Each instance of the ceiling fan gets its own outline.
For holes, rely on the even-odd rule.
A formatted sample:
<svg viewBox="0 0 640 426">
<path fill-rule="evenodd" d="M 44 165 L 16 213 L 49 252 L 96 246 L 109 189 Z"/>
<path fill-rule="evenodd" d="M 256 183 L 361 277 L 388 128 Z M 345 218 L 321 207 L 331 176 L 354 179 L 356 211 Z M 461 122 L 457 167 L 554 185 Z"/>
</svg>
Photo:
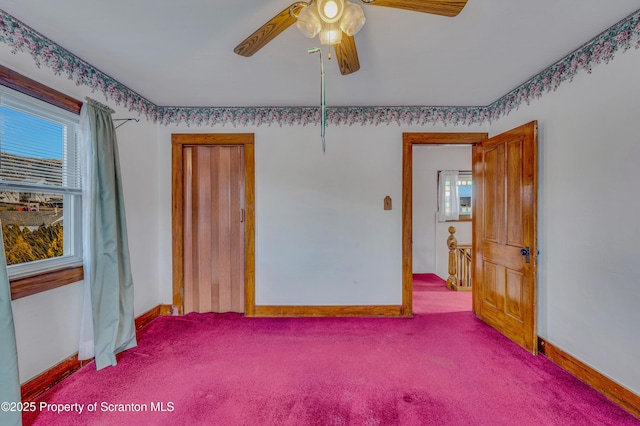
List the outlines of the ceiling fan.
<svg viewBox="0 0 640 426">
<path fill-rule="evenodd" d="M 333 45 L 338 64 L 342 75 L 350 74 L 359 70 L 360 65 L 353 35 L 361 29 L 365 21 L 364 13 L 359 5 L 345 0 L 309 0 L 309 2 L 299 1 L 292 4 L 274 17 L 234 48 L 234 52 L 242 56 L 250 57 L 294 23 L 305 36 L 312 38 L 319 34 L 321 44 Z M 381 6 L 452 17 L 458 15 L 466 4 L 468 0 L 359 0 L 366 5 Z"/>
</svg>

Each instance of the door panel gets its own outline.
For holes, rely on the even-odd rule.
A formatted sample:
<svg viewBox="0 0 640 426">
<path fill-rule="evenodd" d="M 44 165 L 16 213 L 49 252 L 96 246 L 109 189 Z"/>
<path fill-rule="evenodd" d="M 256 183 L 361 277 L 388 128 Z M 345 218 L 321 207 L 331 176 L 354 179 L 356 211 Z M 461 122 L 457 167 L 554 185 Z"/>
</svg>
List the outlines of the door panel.
<svg viewBox="0 0 640 426">
<path fill-rule="evenodd" d="M 473 241 L 474 297 L 474 311 L 477 316 L 532 353 L 537 353 L 536 310 L 537 198 L 537 123 L 533 122 L 477 144 L 474 148 L 473 167 L 475 192 Z"/>
<path fill-rule="evenodd" d="M 502 159 L 503 155 L 501 146 L 487 148 L 484 161 L 485 163 L 486 185 L 489 186 L 484 199 L 484 210 L 488 212 L 500 212 L 504 210 L 503 201 L 504 203 L 503 187 L 499 183 L 499 176 L 503 175 L 502 167 L 503 163 Z M 497 243 L 500 241 L 503 225 L 503 221 L 504 217 L 500 214 L 485 214 L 482 221 L 484 228 L 485 241 Z"/>
<path fill-rule="evenodd" d="M 245 191 L 244 178 L 245 174 L 244 165 L 244 153 L 242 147 L 235 147 L 238 151 L 231 155 L 230 168 L 231 181 L 230 202 L 231 207 L 229 221 L 237 226 L 231 226 L 229 259 L 231 272 L 230 277 L 229 311 L 236 312 L 244 312 L 245 302 L 245 223 L 246 215 L 244 203 L 245 197 Z"/>
<path fill-rule="evenodd" d="M 483 294 L 484 302 L 496 308 L 500 305 L 497 282 L 499 276 L 497 272 L 497 265 L 494 265 L 486 261 L 483 265 L 486 279 L 486 284 L 483 288 Z"/>
<path fill-rule="evenodd" d="M 507 239 L 506 243 L 511 246 L 515 246 L 520 247 L 524 246 L 523 241 L 523 233 L 522 218 L 523 214 L 522 207 L 522 176 L 523 140 L 519 138 L 506 144 L 507 150 L 507 156 L 506 163 L 509 168 L 506 175 L 507 181 L 507 186 L 506 190 L 508 195 L 507 214 Z"/>
<path fill-rule="evenodd" d="M 183 151 L 184 187 L 184 312 L 244 312 L 244 225 L 243 221 L 244 203 L 244 160 L 243 147 L 239 146 L 184 146 Z"/>
<path fill-rule="evenodd" d="M 521 321 L 523 320 L 523 314 L 522 309 L 523 301 L 522 296 L 523 276 L 522 274 L 509 269 L 507 269 L 506 290 L 506 303 L 505 312 L 516 320 Z"/>
<path fill-rule="evenodd" d="M 212 219 L 217 223 L 216 232 L 209 243 L 212 247 L 215 267 L 213 273 L 215 278 L 214 285 L 213 312 L 229 312 L 231 292 L 231 264 L 230 260 L 231 242 L 231 204 L 230 193 L 231 189 L 230 168 L 230 161 L 229 147 L 199 147 L 199 149 L 210 149 L 214 151 L 214 157 L 213 164 L 216 169 L 211 172 L 212 187 L 215 187 Z M 240 209 L 236 207 L 238 214 Z"/>
</svg>

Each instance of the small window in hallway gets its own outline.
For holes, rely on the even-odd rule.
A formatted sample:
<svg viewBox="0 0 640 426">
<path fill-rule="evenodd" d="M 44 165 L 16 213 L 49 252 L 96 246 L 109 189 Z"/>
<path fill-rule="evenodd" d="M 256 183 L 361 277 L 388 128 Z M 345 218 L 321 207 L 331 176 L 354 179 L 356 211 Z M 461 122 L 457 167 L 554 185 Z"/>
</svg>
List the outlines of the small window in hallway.
<svg viewBox="0 0 640 426">
<path fill-rule="evenodd" d="M 472 192 L 473 184 L 471 171 L 445 170 L 438 172 L 438 220 L 441 222 L 448 221 L 471 220 L 472 210 Z"/>
</svg>

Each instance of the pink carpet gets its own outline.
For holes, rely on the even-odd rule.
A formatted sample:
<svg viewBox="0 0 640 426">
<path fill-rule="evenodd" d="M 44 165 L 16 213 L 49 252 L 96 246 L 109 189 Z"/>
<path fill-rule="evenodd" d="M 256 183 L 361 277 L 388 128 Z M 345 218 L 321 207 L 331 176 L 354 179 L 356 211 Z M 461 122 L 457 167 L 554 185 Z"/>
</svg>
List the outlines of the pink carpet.
<svg viewBox="0 0 640 426">
<path fill-rule="evenodd" d="M 90 364 L 43 395 L 39 402 L 45 410 L 25 415 L 25 425 L 463 425 L 640 425 L 640 421 L 541 356 L 532 356 L 475 318 L 471 312 L 471 295 L 447 291 L 443 281 L 434 276 L 418 275 L 415 279 L 415 318 L 245 318 L 236 314 L 190 314 L 183 317 L 164 317 L 156 319 L 141 332 L 138 347 L 126 352 L 117 366 L 98 371 Z M 55 413 L 53 404 L 79 404 L 67 407 L 73 412 Z M 129 408 L 148 410 L 139 412 L 109 411 Z"/>
</svg>

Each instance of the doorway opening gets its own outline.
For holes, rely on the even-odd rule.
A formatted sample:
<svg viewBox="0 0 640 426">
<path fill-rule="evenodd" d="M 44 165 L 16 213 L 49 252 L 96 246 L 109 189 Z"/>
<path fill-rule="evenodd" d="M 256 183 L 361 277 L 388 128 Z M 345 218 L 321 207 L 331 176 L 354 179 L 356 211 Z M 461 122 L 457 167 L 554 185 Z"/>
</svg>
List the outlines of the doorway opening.
<svg viewBox="0 0 640 426">
<path fill-rule="evenodd" d="M 403 133 L 403 209 L 402 213 L 403 229 L 402 257 L 403 285 L 402 299 L 403 315 L 413 316 L 414 275 L 413 265 L 414 261 L 413 246 L 414 242 L 413 207 L 414 146 L 431 146 L 446 145 L 450 146 L 463 145 L 473 145 L 488 139 L 488 133 Z M 437 274 L 436 270 L 432 271 Z"/>
<path fill-rule="evenodd" d="M 413 201 L 413 146 L 423 144 L 457 144 L 464 143 L 472 145 L 474 193 L 472 236 L 473 312 L 477 317 L 532 353 L 537 354 L 536 306 L 537 290 L 537 122 L 533 121 L 488 139 L 486 134 L 453 133 L 445 134 L 403 133 L 403 315 L 411 315 L 413 311 L 413 240 Z"/>
</svg>

